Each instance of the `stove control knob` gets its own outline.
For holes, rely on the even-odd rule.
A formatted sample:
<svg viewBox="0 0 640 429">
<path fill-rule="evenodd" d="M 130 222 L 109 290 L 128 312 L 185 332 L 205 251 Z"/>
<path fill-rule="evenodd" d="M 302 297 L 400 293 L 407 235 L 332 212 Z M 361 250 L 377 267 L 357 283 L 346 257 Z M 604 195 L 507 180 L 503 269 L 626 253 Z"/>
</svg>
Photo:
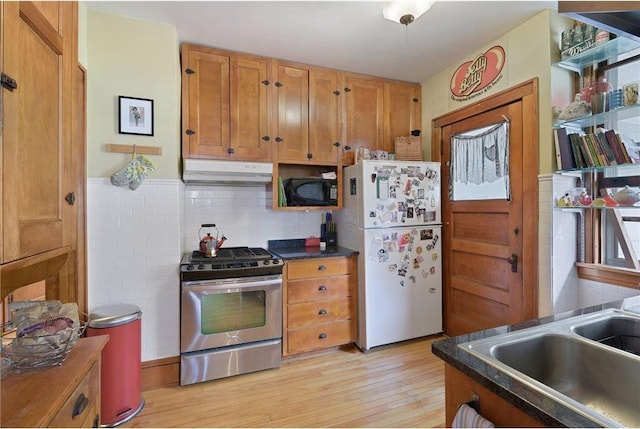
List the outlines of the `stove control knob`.
<svg viewBox="0 0 640 429">
<path fill-rule="evenodd" d="M 279 264 L 279 260 L 277 259 L 273 259 L 272 263 L 275 265 Z"/>
<path fill-rule="evenodd" d="M 198 269 L 201 270 L 205 268 L 205 267 L 204 263 L 200 263 L 198 266 Z"/>
<path fill-rule="evenodd" d="M 190 271 L 190 270 L 194 270 L 194 266 L 191 264 L 190 264 L 185 268 Z"/>
<path fill-rule="evenodd" d="M 265 265 L 269 265 L 270 263 L 270 261 L 268 260 L 264 260 L 263 263 Z"/>
</svg>

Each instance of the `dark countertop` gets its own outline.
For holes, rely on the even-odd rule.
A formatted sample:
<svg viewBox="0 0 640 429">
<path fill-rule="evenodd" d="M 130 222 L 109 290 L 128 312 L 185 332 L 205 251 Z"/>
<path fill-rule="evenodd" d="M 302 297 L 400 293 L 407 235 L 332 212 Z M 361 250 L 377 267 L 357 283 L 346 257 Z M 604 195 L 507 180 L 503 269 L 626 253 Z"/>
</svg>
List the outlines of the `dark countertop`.
<svg viewBox="0 0 640 429">
<path fill-rule="evenodd" d="M 432 344 L 432 352 L 437 356 L 460 371 L 467 376 L 537 420 L 546 426 L 565 427 L 600 427 L 579 413 L 559 403 L 504 373 L 472 355 L 456 345 L 502 334 L 594 312 L 609 308 L 621 308 L 622 300 L 609 303 L 519 323 L 458 336 L 438 341 Z"/>
<path fill-rule="evenodd" d="M 278 255 L 283 259 L 288 260 L 310 258 L 337 257 L 357 255 L 360 252 L 340 246 L 334 247 L 327 247 L 326 250 L 320 250 L 320 246 L 314 247 L 305 247 L 305 238 L 301 239 L 273 240 L 268 240 L 268 250 Z"/>
</svg>

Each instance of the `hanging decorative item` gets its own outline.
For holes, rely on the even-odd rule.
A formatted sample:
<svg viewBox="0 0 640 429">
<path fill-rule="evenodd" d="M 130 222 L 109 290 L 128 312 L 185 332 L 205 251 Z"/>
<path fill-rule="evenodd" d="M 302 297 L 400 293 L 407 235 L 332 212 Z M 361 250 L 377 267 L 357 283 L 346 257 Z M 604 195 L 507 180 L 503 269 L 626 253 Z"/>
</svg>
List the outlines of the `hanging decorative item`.
<svg viewBox="0 0 640 429">
<path fill-rule="evenodd" d="M 501 198 L 509 199 L 509 120 L 485 128 L 469 131 L 462 134 L 455 134 L 451 136 L 451 183 L 450 196 L 452 200 L 463 200 Z M 499 181 L 503 186 L 492 190 L 486 195 L 479 191 L 478 187 L 470 187 L 465 191 L 471 195 L 455 191 L 455 187 L 465 187 L 465 185 L 480 185 L 491 184 Z"/>
<path fill-rule="evenodd" d="M 132 160 L 120 170 L 111 176 L 111 183 L 116 186 L 124 186 L 129 185 L 129 189 L 136 190 L 144 180 L 156 169 L 152 162 L 143 155 L 136 154 L 134 144 Z"/>
</svg>

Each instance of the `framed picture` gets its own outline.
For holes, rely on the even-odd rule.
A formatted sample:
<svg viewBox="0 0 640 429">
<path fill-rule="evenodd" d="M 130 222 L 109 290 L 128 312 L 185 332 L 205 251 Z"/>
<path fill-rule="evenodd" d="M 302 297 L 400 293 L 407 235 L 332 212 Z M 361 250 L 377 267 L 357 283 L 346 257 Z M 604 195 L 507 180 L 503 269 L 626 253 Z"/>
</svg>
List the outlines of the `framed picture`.
<svg viewBox="0 0 640 429">
<path fill-rule="evenodd" d="M 153 100 L 123 96 L 119 96 L 119 134 L 130 134 L 154 136 L 153 111 Z"/>
</svg>

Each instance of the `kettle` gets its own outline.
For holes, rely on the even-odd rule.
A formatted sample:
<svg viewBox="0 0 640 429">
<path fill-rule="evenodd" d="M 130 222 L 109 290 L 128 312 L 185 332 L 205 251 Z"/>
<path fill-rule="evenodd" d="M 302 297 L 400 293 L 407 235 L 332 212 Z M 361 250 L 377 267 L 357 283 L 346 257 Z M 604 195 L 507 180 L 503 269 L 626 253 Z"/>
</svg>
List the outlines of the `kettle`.
<svg viewBox="0 0 640 429">
<path fill-rule="evenodd" d="M 217 247 L 218 241 L 219 231 L 215 224 L 202 224 L 199 230 L 198 235 L 200 240 L 199 245 L 199 251 L 209 256 L 215 256 L 218 246 Z M 206 236 L 202 237 L 201 232 L 203 228 L 215 228 L 215 236 L 214 238 L 209 231 Z"/>
</svg>

